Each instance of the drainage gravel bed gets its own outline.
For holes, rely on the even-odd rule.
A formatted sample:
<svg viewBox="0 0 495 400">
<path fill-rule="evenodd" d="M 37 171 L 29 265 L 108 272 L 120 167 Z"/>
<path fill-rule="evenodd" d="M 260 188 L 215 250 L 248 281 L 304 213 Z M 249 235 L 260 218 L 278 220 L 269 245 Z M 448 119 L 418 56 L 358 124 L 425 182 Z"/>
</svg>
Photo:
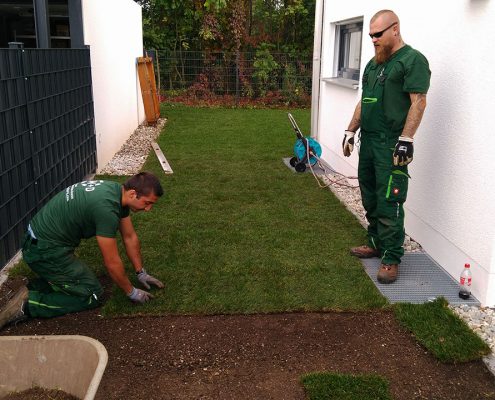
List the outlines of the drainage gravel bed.
<svg viewBox="0 0 495 400">
<path fill-rule="evenodd" d="M 152 148 L 152 142 L 156 140 L 165 124 L 167 119 L 160 118 L 155 125 L 140 125 L 133 133 L 111 160 L 99 172 L 100 174 L 115 175 L 133 175 L 139 172 Z"/>
</svg>

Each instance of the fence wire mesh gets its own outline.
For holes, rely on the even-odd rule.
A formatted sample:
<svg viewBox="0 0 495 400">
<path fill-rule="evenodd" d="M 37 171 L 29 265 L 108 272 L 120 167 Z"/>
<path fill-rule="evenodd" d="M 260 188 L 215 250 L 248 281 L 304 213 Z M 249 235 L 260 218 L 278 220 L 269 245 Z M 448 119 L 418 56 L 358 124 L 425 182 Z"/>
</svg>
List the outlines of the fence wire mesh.
<svg viewBox="0 0 495 400">
<path fill-rule="evenodd" d="M 171 97 L 182 95 L 199 98 L 211 96 L 231 96 L 235 98 L 257 99 L 276 95 L 287 101 L 303 102 L 307 101 L 311 94 L 312 60 L 306 57 L 300 57 L 285 53 L 272 53 L 266 50 L 259 50 L 255 52 L 213 52 L 152 50 L 147 53 L 154 58 L 159 90 L 162 96 Z"/>
</svg>

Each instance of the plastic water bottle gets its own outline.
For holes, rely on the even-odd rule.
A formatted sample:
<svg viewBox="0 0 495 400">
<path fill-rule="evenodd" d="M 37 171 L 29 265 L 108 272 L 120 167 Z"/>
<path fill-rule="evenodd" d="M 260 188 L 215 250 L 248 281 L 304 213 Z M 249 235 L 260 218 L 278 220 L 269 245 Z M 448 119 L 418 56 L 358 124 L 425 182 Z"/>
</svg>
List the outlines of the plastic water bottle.
<svg viewBox="0 0 495 400">
<path fill-rule="evenodd" d="M 471 275 L 470 264 L 466 263 L 462 272 L 460 276 L 460 284 L 459 297 L 463 299 L 469 299 L 471 293 L 472 273 Z"/>
</svg>

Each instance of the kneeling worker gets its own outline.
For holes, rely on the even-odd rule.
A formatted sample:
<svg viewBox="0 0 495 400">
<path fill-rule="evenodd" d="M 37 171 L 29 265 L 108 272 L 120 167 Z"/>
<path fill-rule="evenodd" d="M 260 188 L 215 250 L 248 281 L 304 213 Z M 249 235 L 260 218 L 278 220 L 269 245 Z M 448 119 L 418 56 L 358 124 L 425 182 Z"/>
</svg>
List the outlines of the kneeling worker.
<svg viewBox="0 0 495 400">
<path fill-rule="evenodd" d="M 145 303 L 154 297 L 148 292 L 133 286 L 125 273 L 123 262 L 119 254 L 116 237 L 117 230 L 120 231 L 127 255 L 134 267 L 139 281 L 146 289 L 150 289 L 150 284 L 161 288 L 165 287 L 162 282 L 148 274 L 143 267 L 140 249 L 140 243 L 130 218 L 130 212 L 149 211 L 163 193 L 159 180 L 151 173 L 143 172 L 128 179 L 123 185 L 110 181 L 84 181 L 70 186 L 51 199 L 34 217 L 29 224 L 22 251 L 24 260 L 39 277 L 20 289 L 4 307 L 0 313 L 0 329 L 6 324 L 32 317 L 48 318 L 94 308 L 100 306 L 103 289 L 95 275 L 84 262 L 75 257 L 74 252 L 81 239 L 87 239 L 95 236 L 102 255 L 104 263 L 112 280 L 124 291 L 131 301 L 138 303 Z"/>
</svg>

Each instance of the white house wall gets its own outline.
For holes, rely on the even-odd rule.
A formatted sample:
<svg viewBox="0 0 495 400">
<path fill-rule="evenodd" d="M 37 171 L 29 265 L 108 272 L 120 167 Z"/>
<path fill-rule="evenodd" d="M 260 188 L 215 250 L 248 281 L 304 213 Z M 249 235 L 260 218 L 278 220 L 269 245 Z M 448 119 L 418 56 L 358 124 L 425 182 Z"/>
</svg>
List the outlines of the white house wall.
<svg viewBox="0 0 495 400">
<path fill-rule="evenodd" d="M 85 44 L 90 46 L 95 117 L 95 126 L 97 141 L 97 153 L 98 169 L 103 168 L 138 126 L 145 118 L 144 110 L 136 67 L 136 58 L 143 55 L 142 15 L 140 6 L 131 0 L 82 0 L 84 38 Z"/>
<path fill-rule="evenodd" d="M 401 20 L 401 30 L 404 41 L 422 52 L 429 60 L 432 76 L 427 109 L 420 127 L 416 135 L 414 160 L 410 167 L 411 180 L 406 209 L 406 231 L 445 269 L 457 279 L 465 262 L 471 262 L 473 274 L 473 292 L 483 304 L 493 306 L 495 302 L 495 136 L 491 115 L 494 109 L 495 78 L 492 73 L 495 63 L 495 53 L 491 45 L 495 40 L 495 2 L 491 0 L 460 0 L 441 2 L 422 0 L 368 1 L 336 2 L 319 0 L 316 7 L 323 12 L 320 78 L 333 77 L 334 49 L 334 30 L 330 23 L 364 16 L 361 73 L 369 59 L 373 56 L 373 47 L 368 35 L 370 17 L 379 9 L 393 9 Z M 362 91 L 333 85 L 320 79 L 318 101 L 314 97 L 313 104 L 318 107 L 312 118 L 312 128 L 323 148 L 323 157 L 327 163 L 347 174 L 356 174 L 358 159 L 357 150 L 349 159 L 341 155 L 341 141 Z"/>
</svg>

